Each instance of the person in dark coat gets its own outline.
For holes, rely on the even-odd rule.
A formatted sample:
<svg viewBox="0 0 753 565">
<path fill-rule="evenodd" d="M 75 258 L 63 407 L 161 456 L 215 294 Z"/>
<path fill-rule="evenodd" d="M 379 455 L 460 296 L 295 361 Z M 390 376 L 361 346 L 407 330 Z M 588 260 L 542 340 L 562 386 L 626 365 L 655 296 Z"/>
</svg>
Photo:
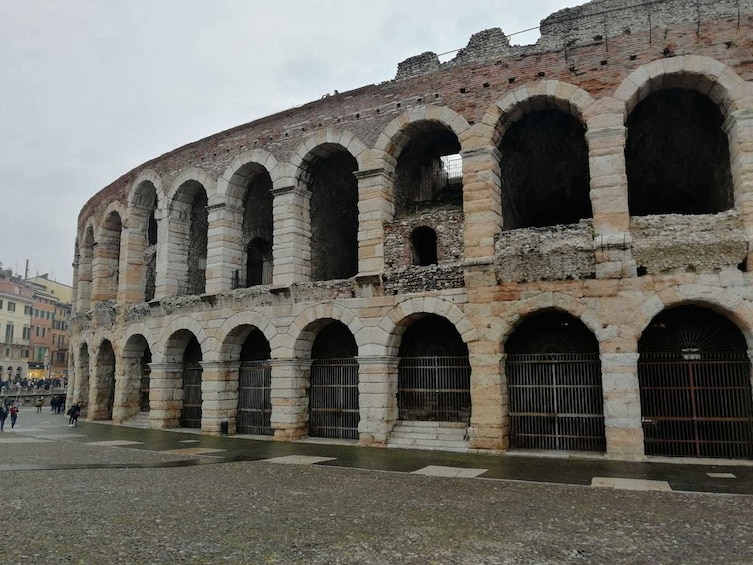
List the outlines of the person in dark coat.
<svg viewBox="0 0 753 565">
<path fill-rule="evenodd" d="M 69 418 L 69 426 L 77 426 L 77 421 L 81 411 L 80 407 L 78 403 L 74 403 L 74 405 L 70 408 L 68 412 Z"/>
<path fill-rule="evenodd" d="M 15 426 L 17 419 L 19 410 L 18 409 L 17 405 L 14 403 L 10 408 L 9 412 L 11 421 L 11 428 L 13 429 Z"/>
<path fill-rule="evenodd" d="M 8 411 L 6 407 L 4 402 L 0 403 L 0 432 L 4 431 L 4 427 L 6 419 L 8 415 Z"/>
</svg>

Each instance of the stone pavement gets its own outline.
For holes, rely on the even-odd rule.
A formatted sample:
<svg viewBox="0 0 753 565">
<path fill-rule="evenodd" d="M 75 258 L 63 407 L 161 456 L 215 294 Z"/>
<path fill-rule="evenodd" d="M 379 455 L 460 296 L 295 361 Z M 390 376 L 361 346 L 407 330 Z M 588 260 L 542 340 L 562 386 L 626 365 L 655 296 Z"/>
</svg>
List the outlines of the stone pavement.
<svg viewBox="0 0 753 565">
<path fill-rule="evenodd" d="M 753 466 L 727 465 L 613 462 L 595 459 L 484 455 L 363 448 L 338 444 L 273 442 L 87 423 L 69 429 L 66 416 L 23 410 L 15 430 L 0 434 L 0 486 L 6 511 L 0 514 L 0 563 L 688 563 L 753 563 Z"/>
</svg>

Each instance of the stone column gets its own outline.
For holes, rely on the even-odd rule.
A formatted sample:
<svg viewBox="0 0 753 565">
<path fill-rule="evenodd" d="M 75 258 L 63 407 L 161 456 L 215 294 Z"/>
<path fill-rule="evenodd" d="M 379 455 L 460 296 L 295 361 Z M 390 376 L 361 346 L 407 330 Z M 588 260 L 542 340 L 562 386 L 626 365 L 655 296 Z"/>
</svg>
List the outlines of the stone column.
<svg viewBox="0 0 753 565">
<path fill-rule="evenodd" d="M 589 146 L 590 194 L 593 215 L 595 263 L 596 277 L 600 279 L 632 277 L 636 275 L 636 267 L 632 255 L 632 241 L 629 224 L 628 192 L 625 157 L 625 149 L 627 129 L 624 125 L 624 103 L 608 97 L 599 100 L 588 108 L 584 116 L 587 124 L 586 140 Z"/>
<path fill-rule="evenodd" d="M 182 386 L 183 380 L 183 368 L 182 363 L 150 363 L 150 424 L 152 428 L 162 429 L 179 427 L 183 396 L 183 390 Z"/>
<path fill-rule="evenodd" d="M 359 411 L 360 415 L 359 430 L 359 445 L 378 446 L 386 446 L 388 437 L 398 417 L 397 398 L 398 376 L 398 367 L 399 359 L 395 357 L 360 356 L 356 358 L 359 368 Z"/>
<path fill-rule="evenodd" d="M 358 182 L 359 231 L 358 238 L 358 270 L 360 275 L 380 273 L 384 270 L 384 224 L 394 216 L 394 204 L 388 187 L 394 184 L 394 178 L 382 168 L 354 172 Z"/>
<path fill-rule="evenodd" d="M 228 433 L 235 433 L 238 401 L 238 375 L 240 362 L 229 362 L 201 361 L 202 371 L 202 418 L 201 427 L 202 431 L 214 435 L 219 435 L 221 431 L 222 422 L 228 422 Z"/>
<path fill-rule="evenodd" d="M 639 353 L 601 353 L 601 364 L 607 451 L 610 458 L 617 459 L 641 459 L 644 454 L 643 432 L 641 421 L 640 395 L 637 366 Z"/>
<path fill-rule="evenodd" d="M 160 221 L 158 225 L 159 231 L 157 259 L 157 272 L 155 298 L 160 299 L 167 297 L 184 295 L 187 291 L 187 267 L 188 249 L 191 225 L 190 217 L 184 217 L 174 211 L 165 221 Z"/>
<path fill-rule="evenodd" d="M 273 242 L 273 285 L 288 286 L 296 282 L 309 281 L 311 268 L 310 242 L 311 238 L 310 207 L 311 192 L 292 186 L 273 189 L 273 223 L 274 227 Z"/>
<path fill-rule="evenodd" d="M 271 369 L 271 402 L 272 406 L 271 425 L 274 430 L 274 439 L 284 441 L 296 439 L 308 435 L 309 403 L 308 393 L 311 360 L 293 359 L 271 359 L 270 363 Z"/>
<path fill-rule="evenodd" d="M 80 313 L 87 313 L 91 308 L 92 274 L 92 248 L 83 246 L 80 249 L 80 258 L 78 268 L 77 300 L 76 311 Z"/>
<path fill-rule="evenodd" d="M 118 363 L 116 361 L 116 368 L 120 371 L 120 375 L 116 375 L 115 384 L 115 395 L 112 418 L 114 423 L 121 423 L 130 419 L 140 412 L 141 362 L 142 355 L 138 353 L 125 352 L 121 357 Z"/>
<path fill-rule="evenodd" d="M 505 364 L 506 356 L 500 353 L 481 353 L 484 343 L 475 342 L 471 344 L 471 352 L 469 357 L 472 370 L 471 377 L 471 396 L 472 410 L 470 427 L 468 433 L 472 448 L 499 451 L 507 449 L 509 442 L 509 399 L 507 391 Z M 497 349 L 500 345 L 494 344 Z M 478 354 L 473 352 L 479 350 Z"/>
<path fill-rule="evenodd" d="M 463 205 L 465 225 L 464 232 L 464 255 L 467 262 L 492 261 L 495 253 L 494 238 L 501 231 L 503 222 L 502 211 L 500 168 L 499 164 L 500 154 L 496 147 L 478 147 L 461 152 L 463 167 Z"/>
<path fill-rule="evenodd" d="M 730 113 L 722 127 L 728 136 L 735 206 L 740 211 L 744 224 L 748 241 L 748 248 L 747 265 L 749 271 L 753 266 L 753 109 L 743 109 Z"/>
<path fill-rule="evenodd" d="M 144 251 L 146 247 L 146 236 L 148 216 L 144 217 L 144 211 L 140 208 L 135 208 L 124 226 L 123 235 L 123 253 L 125 269 L 122 273 L 117 296 L 118 303 L 123 304 L 139 303 L 144 301 L 145 282 Z"/>
<path fill-rule="evenodd" d="M 241 270 L 244 251 L 242 247 L 243 238 L 242 233 L 243 213 L 242 209 L 223 203 L 208 206 L 208 233 L 206 279 L 206 293 L 213 294 L 231 289 L 235 274 Z"/>
</svg>

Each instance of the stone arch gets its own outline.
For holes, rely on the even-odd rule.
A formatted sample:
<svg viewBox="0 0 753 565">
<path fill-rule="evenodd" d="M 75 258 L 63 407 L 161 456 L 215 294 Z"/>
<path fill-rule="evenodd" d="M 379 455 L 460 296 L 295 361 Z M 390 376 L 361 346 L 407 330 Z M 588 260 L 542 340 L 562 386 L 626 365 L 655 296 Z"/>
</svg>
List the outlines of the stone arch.
<svg viewBox="0 0 753 565">
<path fill-rule="evenodd" d="M 112 202 L 105 208 L 95 232 L 96 244 L 93 255 L 93 294 L 92 299 L 96 301 L 116 299 L 121 278 L 120 274 L 124 271 L 123 265 L 124 255 L 121 251 L 126 243 L 124 236 L 126 217 L 123 205 L 118 202 Z"/>
<path fill-rule="evenodd" d="M 340 322 L 347 327 L 355 339 L 358 347 L 359 355 L 365 355 L 366 348 L 370 343 L 371 334 L 358 317 L 351 310 L 336 304 L 328 303 L 313 306 L 301 312 L 290 325 L 288 333 L 277 335 L 270 343 L 273 354 L 281 348 L 291 351 L 294 358 L 303 359 L 309 359 L 313 343 L 319 329 L 332 320 Z"/>
<path fill-rule="evenodd" d="M 117 343 L 122 355 L 125 355 L 128 350 L 128 344 L 132 337 L 139 335 L 143 337 L 151 350 L 154 351 L 156 344 L 151 330 L 143 323 L 140 322 L 129 326 L 124 332 L 123 335 Z"/>
<path fill-rule="evenodd" d="M 173 211 L 173 205 L 176 195 L 181 187 L 188 182 L 193 181 L 201 185 L 207 193 L 207 199 L 212 198 L 216 192 L 217 184 L 216 180 L 208 172 L 196 167 L 189 167 L 189 168 L 181 170 L 172 183 L 170 188 L 166 196 L 167 203 L 166 208 Z"/>
<path fill-rule="evenodd" d="M 258 329 L 271 345 L 278 336 L 277 327 L 268 319 L 259 313 L 251 311 L 238 312 L 226 320 L 218 330 L 215 336 L 215 341 L 220 344 L 218 355 L 219 361 L 237 361 L 244 341 L 249 333 L 241 328 Z"/>
<path fill-rule="evenodd" d="M 129 214 L 133 207 L 144 205 L 143 198 L 143 186 L 149 183 L 154 187 L 158 202 L 164 202 L 165 196 L 162 180 L 159 174 L 152 169 L 147 168 L 141 171 L 132 182 L 128 195 L 128 204 Z"/>
<path fill-rule="evenodd" d="M 519 87 L 491 106 L 487 111 L 481 123 L 486 124 L 494 124 L 493 128 L 483 133 L 489 134 L 488 145 L 497 146 L 509 126 L 528 113 L 545 109 L 551 109 L 558 110 L 573 117 L 586 127 L 586 111 L 596 101 L 589 93 L 576 86 L 566 82 L 557 80 L 543 80 Z"/>
<path fill-rule="evenodd" d="M 398 157 L 410 139 L 403 131 L 412 124 L 425 121 L 439 123 L 451 130 L 461 141 L 471 127 L 468 122 L 463 116 L 446 106 L 420 105 L 407 110 L 388 124 L 380 134 L 374 147 L 383 158 L 382 167 L 389 172 L 394 172 Z"/>
<path fill-rule="evenodd" d="M 182 362 L 182 358 L 185 347 L 192 336 L 196 338 L 202 351 L 202 358 L 206 361 L 215 360 L 217 348 L 212 344 L 203 328 L 194 318 L 185 316 L 172 320 L 164 329 L 160 338 L 161 349 L 160 353 L 162 358 L 158 361 L 165 363 L 178 363 Z"/>
<path fill-rule="evenodd" d="M 318 130 L 308 137 L 292 152 L 289 164 L 295 172 L 294 185 L 304 185 L 309 181 L 308 170 L 311 162 L 329 156 L 338 151 L 346 151 L 355 158 L 359 170 L 364 169 L 364 160 L 367 154 L 367 148 L 354 134 L 346 130 L 327 129 Z"/>
<path fill-rule="evenodd" d="M 521 301 L 516 304 L 516 308 L 510 310 L 507 316 L 502 323 L 499 335 L 499 343 L 503 345 L 514 331 L 527 320 L 540 313 L 548 311 L 555 311 L 567 314 L 581 321 L 596 338 L 600 343 L 610 335 L 606 328 L 601 322 L 596 312 L 578 299 L 566 294 L 554 293 L 542 293 L 536 297 Z"/>
<path fill-rule="evenodd" d="M 435 314 L 444 318 L 454 325 L 465 344 L 478 340 L 478 331 L 475 326 L 460 308 L 456 305 L 440 298 L 430 297 L 418 297 L 403 301 L 396 305 L 387 313 L 379 327 L 381 337 L 387 337 L 378 345 L 385 348 L 377 354 L 392 356 L 396 356 L 400 346 L 400 339 L 412 319 L 428 314 Z"/>
<path fill-rule="evenodd" d="M 753 107 L 753 85 L 747 83 L 728 66 L 710 57 L 698 55 L 683 55 L 653 61 L 637 69 L 625 78 L 612 96 L 625 104 L 625 119 L 640 101 L 656 90 L 670 88 L 683 88 L 695 90 L 706 95 L 719 106 L 725 117 L 734 111 Z"/>
<path fill-rule="evenodd" d="M 279 174 L 280 170 L 277 159 L 267 151 L 258 148 L 243 152 L 237 155 L 217 180 L 217 196 L 221 199 L 227 201 L 234 199 L 238 200 L 242 198 L 242 192 L 244 188 L 244 182 L 248 180 L 248 173 L 262 169 L 268 172 L 274 184 L 275 178 L 273 171 Z"/>
<path fill-rule="evenodd" d="M 680 306 L 691 305 L 708 309 L 726 318 L 736 325 L 744 337 L 749 350 L 753 349 L 753 307 L 747 302 L 738 297 L 726 301 L 722 300 L 715 300 L 701 293 L 686 295 L 682 297 L 666 293 L 663 297 L 661 293 L 647 300 L 641 307 L 636 309 L 634 315 L 629 321 L 629 326 L 634 332 L 636 351 L 638 342 L 642 334 L 654 318 L 663 311 Z"/>
</svg>

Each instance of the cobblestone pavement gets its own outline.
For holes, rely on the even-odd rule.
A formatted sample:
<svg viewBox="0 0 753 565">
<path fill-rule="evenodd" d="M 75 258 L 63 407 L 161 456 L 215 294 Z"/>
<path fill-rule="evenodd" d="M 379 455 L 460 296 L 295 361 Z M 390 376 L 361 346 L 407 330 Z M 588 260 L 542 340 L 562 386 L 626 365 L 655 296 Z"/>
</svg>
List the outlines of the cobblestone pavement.
<svg viewBox="0 0 753 565">
<path fill-rule="evenodd" d="M 643 564 L 672 563 L 753 563 L 753 496 L 741 495 L 593 488 L 592 466 L 575 461 L 408 452 L 342 446 L 259 442 L 86 423 L 69 429 L 61 417 L 23 411 L 16 430 L 0 434 L 0 486 L 4 498 L 0 521 L 0 563 L 416 563 L 500 564 L 535 563 L 608 563 Z M 661 488 L 661 484 L 696 484 L 681 477 L 707 475 L 707 466 L 633 464 L 622 468 L 633 482 L 611 484 L 631 488 Z M 570 484 L 530 483 L 494 479 L 491 461 L 518 459 L 513 465 L 526 470 L 563 468 Z M 709 478 L 723 483 L 749 482 L 750 466 L 715 467 L 725 477 Z M 595 469 L 618 478 L 621 464 L 596 462 Z M 641 465 L 650 482 L 635 478 Z M 398 472 L 363 470 L 385 468 Z"/>
</svg>

